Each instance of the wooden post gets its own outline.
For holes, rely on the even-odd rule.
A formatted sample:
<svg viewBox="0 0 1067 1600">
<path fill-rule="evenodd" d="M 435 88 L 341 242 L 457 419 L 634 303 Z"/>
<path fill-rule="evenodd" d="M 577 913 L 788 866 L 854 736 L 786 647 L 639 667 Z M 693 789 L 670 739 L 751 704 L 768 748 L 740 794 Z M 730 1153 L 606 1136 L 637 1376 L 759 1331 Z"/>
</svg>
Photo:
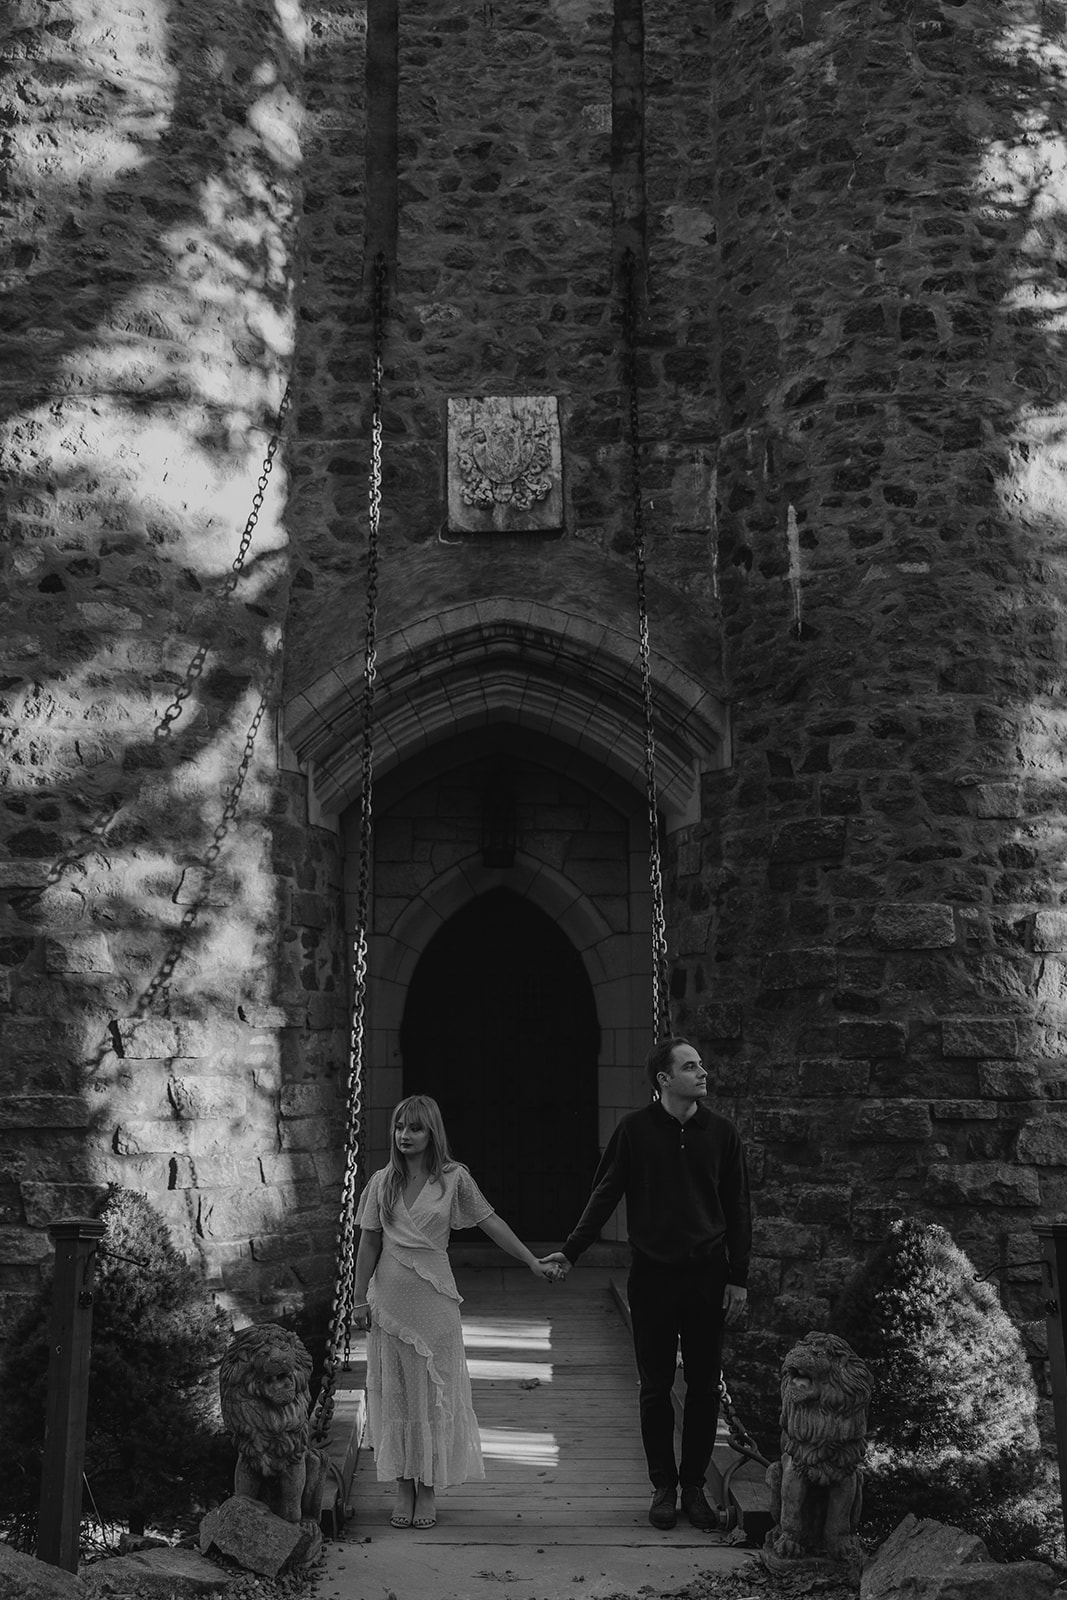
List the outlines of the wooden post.
<svg viewBox="0 0 1067 1600">
<path fill-rule="evenodd" d="M 1061 1495 L 1061 1510 L 1067 1534 L 1067 1351 L 1065 1347 L 1065 1319 L 1067 1315 L 1067 1223 L 1033 1225 L 1042 1247 L 1042 1276 L 1050 1377 L 1052 1393 Z"/>
<path fill-rule="evenodd" d="M 37 1550 L 38 1559 L 76 1573 L 78 1566 L 93 1298 L 92 1281 L 96 1245 L 105 1232 L 103 1222 L 76 1217 L 52 1224 L 48 1230 L 55 1244 L 55 1269 L 51 1325 L 47 1404 Z"/>
</svg>

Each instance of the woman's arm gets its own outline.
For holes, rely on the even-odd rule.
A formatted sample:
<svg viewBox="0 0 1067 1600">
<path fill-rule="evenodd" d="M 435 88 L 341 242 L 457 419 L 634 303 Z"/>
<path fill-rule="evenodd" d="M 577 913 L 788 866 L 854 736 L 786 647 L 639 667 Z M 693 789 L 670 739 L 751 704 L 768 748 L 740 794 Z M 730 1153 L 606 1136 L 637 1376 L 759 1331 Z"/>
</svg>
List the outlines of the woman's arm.
<svg viewBox="0 0 1067 1600">
<path fill-rule="evenodd" d="M 382 1249 L 382 1230 L 362 1228 L 356 1258 L 354 1284 L 354 1322 L 358 1329 L 369 1325 L 369 1311 L 366 1303 L 369 1283 Z"/>
<path fill-rule="evenodd" d="M 542 1264 L 512 1230 L 501 1217 L 494 1213 L 478 1223 L 483 1232 L 510 1255 L 522 1262 L 538 1277 L 548 1282 L 555 1282 L 560 1273 L 552 1264 Z"/>
</svg>

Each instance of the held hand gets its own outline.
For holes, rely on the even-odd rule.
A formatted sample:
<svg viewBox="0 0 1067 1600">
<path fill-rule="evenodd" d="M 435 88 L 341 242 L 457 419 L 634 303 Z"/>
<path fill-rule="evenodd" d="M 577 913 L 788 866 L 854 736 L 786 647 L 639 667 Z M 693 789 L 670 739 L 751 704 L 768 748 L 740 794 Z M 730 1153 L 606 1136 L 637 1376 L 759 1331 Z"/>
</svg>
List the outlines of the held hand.
<svg viewBox="0 0 1067 1600">
<path fill-rule="evenodd" d="M 747 1304 L 747 1289 L 738 1285 L 727 1283 L 724 1293 L 723 1304 L 726 1326 L 736 1326 L 743 1318 Z"/>
<path fill-rule="evenodd" d="M 556 1281 L 565 1281 L 573 1266 L 562 1252 L 552 1252 L 541 1259 L 541 1264 L 556 1268 Z"/>
<path fill-rule="evenodd" d="M 363 1305 L 356 1309 L 353 1314 L 353 1327 L 356 1331 L 363 1332 L 369 1331 L 371 1318 L 369 1306 Z"/>
<path fill-rule="evenodd" d="M 531 1264 L 530 1271 L 541 1281 L 553 1284 L 561 1280 L 562 1275 L 557 1266 L 547 1260 L 538 1260 Z"/>
</svg>

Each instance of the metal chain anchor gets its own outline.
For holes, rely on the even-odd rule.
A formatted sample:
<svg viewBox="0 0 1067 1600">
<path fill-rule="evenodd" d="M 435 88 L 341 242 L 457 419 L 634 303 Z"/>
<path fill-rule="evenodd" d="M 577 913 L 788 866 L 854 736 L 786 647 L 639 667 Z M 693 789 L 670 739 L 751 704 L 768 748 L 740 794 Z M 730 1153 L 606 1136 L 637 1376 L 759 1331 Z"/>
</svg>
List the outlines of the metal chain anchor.
<svg viewBox="0 0 1067 1600">
<path fill-rule="evenodd" d="M 667 946 L 659 830 L 655 732 L 650 660 L 650 646 L 646 581 L 644 520 L 641 487 L 641 438 L 636 351 L 637 347 L 637 262 L 631 249 L 626 251 L 622 260 L 623 280 L 624 362 L 628 398 L 633 544 L 638 603 L 640 666 L 645 730 L 645 766 L 648 809 L 650 876 L 652 903 L 653 1011 L 653 1037 L 656 1041 L 671 1034 Z"/>
<path fill-rule="evenodd" d="M 356 1249 L 355 1209 L 362 1178 L 362 1108 L 373 826 L 373 748 L 379 553 L 382 474 L 382 429 L 385 321 L 386 317 L 386 260 L 380 252 L 374 264 L 371 460 L 368 493 L 367 592 L 363 688 L 361 700 L 361 800 L 359 868 L 356 917 L 351 963 L 352 985 L 345 1156 L 337 1245 L 337 1273 L 324 1361 L 323 1379 L 311 1421 L 312 1438 L 321 1443 L 327 1437 L 334 1409 L 339 1354 L 345 1371 L 350 1368 Z"/>
</svg>

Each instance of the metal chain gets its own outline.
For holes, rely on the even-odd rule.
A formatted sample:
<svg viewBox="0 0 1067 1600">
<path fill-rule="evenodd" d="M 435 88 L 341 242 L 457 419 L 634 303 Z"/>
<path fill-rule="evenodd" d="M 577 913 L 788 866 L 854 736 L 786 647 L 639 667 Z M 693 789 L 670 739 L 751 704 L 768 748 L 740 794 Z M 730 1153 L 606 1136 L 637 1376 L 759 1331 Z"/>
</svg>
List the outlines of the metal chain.
<svg viewBox="0 0 1067 1600">
<path fill-rule="evenodd" d="M 287 385 L 280 404 L 275 429 L 268 444 L 248 517 L 241 535 L 238 551 L 232 562 L 229 575 L 215 598 L 212 610 L 220 610 L 236 588 L 259 517 L 290 402 L 290 389 Z M 200 644 L 189 665 L 182 683 L 153 732 L 153 737 L 157 740 L 166 736 L 183 711 L 185 704 L 203 671 L 210 643 L 206 640 Z"/>
<path fill-rule="evenodd" d="M 269 478 L 282 437 L 284 422 L 290 403 L 290 389 L 287 385 L 280 403 L 274 430 L 268 444 L 250 511 L 242 532 L 238 550 L 225 583 L 212 601 L 211 613 L 219 612 L 236 587 L 250 546 L 262 507 Z M 60 881 L 68 870 L 84 859 L 102 842 L 127 804 L 126 800 L 109 799 L 108 804 L 100 809 L 77 843 L 54 860 L 45 881 L 36 892 L 37 899 Z M 152 733 L 153 740 L 157 742 L 169 734 L 203 672 L 210 646 L 210 627 L 206 627 L 206 636 L 196 649 L 174 698 L 161 715 Z"/>
<path fill-rule="evenodd" d="M 139 997 L 133 1012 L 133 1016 L 143 1016 L 159 1002 L 159 1010 L 166 1017 L 170 1010 L 170 982 L 183 954 L 190 934 L 208 898 L 216 874 L 223 845 L 237 814 L 242 793 L 252 761 L 258 732 L 271 701 L 281 650 L 279 646 L 270 652 L 268 672 L 256 710 L 246 732 L 244 747 L 235 777 L 227 794 L 221 817 L 213 831 L 212 840 L 202 859 L 200 881 L 195 898 L 186 908 L 170 938 L 164 959 L 149 984 Z"/>
<path fill-rule="evenodd" d="M 356 1249 L 355 1209 L 362 1178 L 362 1107 L 373 827 L 373 755 L 374 701 L 376 678 L 378 577 L 382 474 L 382 429 L 385 319 L 386 315 L 386 260 L 380 252 L 375 261 L 373 328 L 371 463 L 369 471 L 366 612 L 363 689 L 361 701 L 361 811 L 358 891 L 351 968 L 353 989 L 350 1031 L 345 1161 L 337 1245 L 337 1273 L 324 1364 L 323 1380 L 312 1416 L 311 1435 L 318 1443 L 326 1439 L 333 1415 L 339 1350 L 344 1369 L 350 1368 Z"/>
<path fill-rule="evenodd" d="M 624 357 L 628 395 L 633 544 L 638 603 L 640 664 L 645 730 L 645 763 L 649 834 L 650 881 L 652 898 L 653 1014 L 653 1037 L 656 1041 L 670 1034 L 669 980 L 663 884 L 660 849 L 653 698 L 652 694 L 641 478 L 641 441 L 636 350 L 637 346 L 637 283 L 635 254 L 628 249 L 623 256 L 623 285 Z"/>
<path fill-rule="evenodd" d="M 753 1457 L 764 1465 L 770 1465 L 760 1451 L 757 1441 L 745 1427 L 738 1414 L 729 1393 L 724 1372 L 720 1368 L 719 1392 L 721 1412 L 726 1421 L 732 1444 L 737 1451 Z"/>
</svg>

